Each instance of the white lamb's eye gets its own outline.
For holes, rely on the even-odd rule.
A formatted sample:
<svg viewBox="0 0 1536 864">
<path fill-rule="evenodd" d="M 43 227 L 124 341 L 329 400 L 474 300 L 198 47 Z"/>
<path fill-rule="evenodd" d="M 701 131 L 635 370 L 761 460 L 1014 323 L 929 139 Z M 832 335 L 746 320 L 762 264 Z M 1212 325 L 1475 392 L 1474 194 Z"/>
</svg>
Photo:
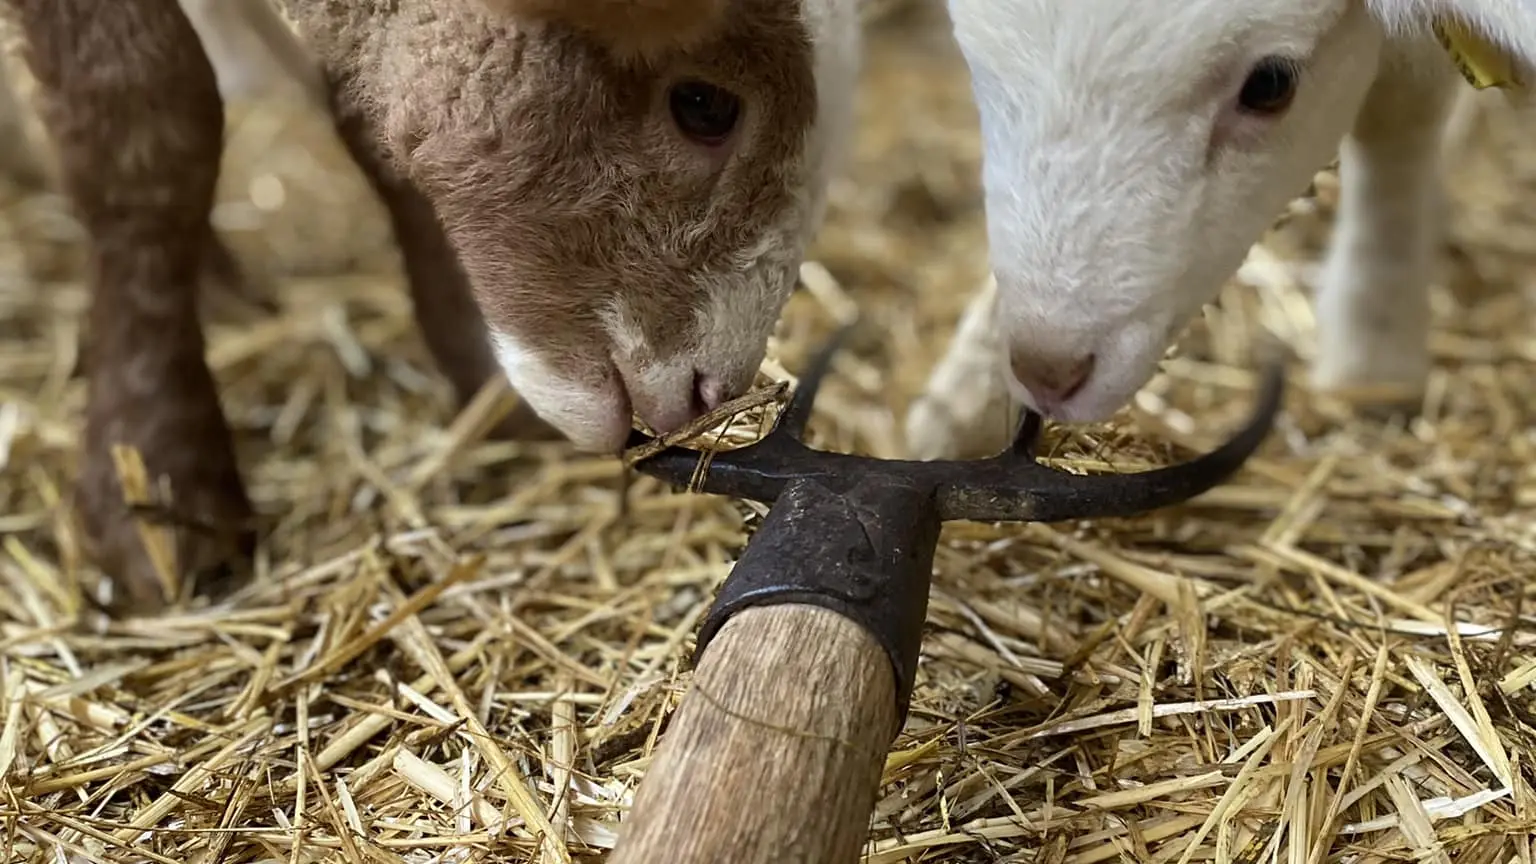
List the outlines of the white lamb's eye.
<svg viewBox="0 0 1536 864">
<path fill-rule="evenodd" d="M 1266 115 L 1280 114 L 1289 107 L 1296 93 L 1299 77 L 1298 65 L 1290 59 L 1281 57 L 1266 57 L 1258 62 L 1250 72 L 1239 95 L 1239 106 L 1247 112 Z"/>
</svg>

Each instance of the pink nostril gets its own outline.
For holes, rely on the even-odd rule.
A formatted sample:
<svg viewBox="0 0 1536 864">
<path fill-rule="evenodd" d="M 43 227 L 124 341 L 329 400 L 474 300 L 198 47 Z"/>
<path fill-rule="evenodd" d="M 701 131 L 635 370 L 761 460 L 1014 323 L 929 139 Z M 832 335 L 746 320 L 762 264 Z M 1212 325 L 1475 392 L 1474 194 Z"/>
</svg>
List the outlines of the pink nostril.
<svg viewBox="0 0 1536 864">
<path fill-rule="evenodd" d="M 695 396 L 701 408 L 701 413 L 706 413 L 714 410 L 727 401 L 728 397 L 726 387 L 719 377 L 696 372 L 695 379 Z"/>
<path fill-rule="evenodd" d="M 1016 349 L 1010 352 L 1010 362 L 1014 376 L 1038 402 L 1055 406 L 1069 399 L 1081 389 L 1091 374 L 1095 364 L 1095 355 L 1091 353 L 1074 357 L 1039 355 Z"/>
</svg>

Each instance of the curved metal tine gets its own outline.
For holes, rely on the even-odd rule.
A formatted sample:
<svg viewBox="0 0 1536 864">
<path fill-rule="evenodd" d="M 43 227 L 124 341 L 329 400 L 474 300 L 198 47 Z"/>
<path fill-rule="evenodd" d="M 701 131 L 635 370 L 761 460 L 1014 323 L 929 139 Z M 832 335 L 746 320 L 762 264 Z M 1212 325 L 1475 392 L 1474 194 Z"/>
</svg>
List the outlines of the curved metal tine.
<svg viewBox="0 0 1536 864">
<path fill-rule="evenodd" d="M 694 449 L 676 444 L 668 446 L 636 462 L 633 469 L 676 486 L 691 488 L 698 492 L 770 501 L 772 496 L 764 497 L 763 486 L 776 486 L 773 475 L 781 474 L 784 461 L 795 457 L 794 452 L 785 452 L 784 446 L 769 446 L 771 434 L 751 444 L 738 448 L 716 451 Z M 636 430 L 631 432 L 626 448 L 655 445 L 657 440 Z M 803 445 L 793 439 L 777 439 L 793 447 L 803 449 Z"/>
<path fill-rule="evenodd" d="M 706 458 L 707 454 L 673 445 L 640 460 L 632 467 L 636 470 L 675 486 L 688 486 L 696 472 L 696 466 L 701 458 Z M 627 449 L 654 444 L 656 440 L 637 430 L 632 430 L 626 445 Z"/>
<path fill-rule="evenodd" d="M 832 361 L 857 324 L 850 322 L 842 326 L 816 353 L 807 369 L 799 378 L 798 384 L 791 398 L 779 415 L 775 425 L 767 438 L 787 437 L 797 441 L 801 440 L 812 414 L 813 405 L 818 391 L 830 370 Z"/>
<path fill-rule="evenodd" d="M 1243 426 L 1218 447 L 1189 461 L 1144 472 L 1129 474 L 1075 475 L 1057 471 L 1030 473 L 1026 476 L 1011 476 L 1006 463 L 983 477 L 952 483 L 941 494 L 944 518 L 980 521 L 1031 521 L 1046 522 L 1131 516 L 1185 502 L 1219 485 L 1242 467 L 1268 436 L 1280 406 L 1284 389 L 1284 365 L 1277 363 L 1267 369 L 1255 407 Z"/>
<path fill-rule="evenodd" d="M 1008 454 L 1014 457 L 1024 457 L 1034 462 L 1036 458 L 1036 451 L 1043 425 L 1043 416 L 1031 409 L 1025 408 L 1022 412 L 1020 422 Z"/>
</svg>

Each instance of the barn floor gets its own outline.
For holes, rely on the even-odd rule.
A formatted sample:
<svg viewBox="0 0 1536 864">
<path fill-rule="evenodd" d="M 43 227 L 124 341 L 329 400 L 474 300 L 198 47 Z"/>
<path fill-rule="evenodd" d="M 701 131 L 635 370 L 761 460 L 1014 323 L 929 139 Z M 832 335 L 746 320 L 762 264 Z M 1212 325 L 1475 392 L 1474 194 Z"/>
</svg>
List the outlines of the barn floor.
<svg viewBox="0 0 1536 864">
<path fill-rule="evenodd" d="M 642 477 L 622 492 L 615 462 L 574 458 L 561 446 L 487 445 L 460 435 L 414 330 L 383 220 L 322 122 L 283 104 L 235 106 L 218 223 L 248 265 L 263 271 L 283 305 L 277 314 L 234 309 L 215 326 L 212 352 L 258 506 L 275 522 L 254 584 L 221 607 L 193 606 L 161 620 L 100 621 L 83 600 L 95 579 L 58 504 L 69 488 L 83 387 L 70 377 L 83 294 L 75 232 L 58 198 L 0 187 L 0 860 L 271 861 L 601 860 L 686 683 L 694 629 L 750 526 L 745 504 L 673 493 Z M 1135 519 L 1052 526 L 950 525 L 942 545 L 914 711 L 889 760 L 867 848 L 869 862 L 1350 861 L 1530 862 L 1535 831 L 1536 649 L 1523 603 L 1536 535 L 1536 330 L 1525 325 L 1536 274 L 1536 118 L 1496 105 L 1454 176 L 1456 211 L 1445 286 L 1435 292 L 1437 380 L 1425 417 L 1403 427 L 1365 424 L 1293 385 L 1279 429 L 1240 477 L 1191 504 Z M 897 455 L 902 417 L 986 268 L 977 178 L 979 152 L 963 69 L 934 10 L 909 4 L 873 22 L 857 155 L 813 257 L 832 276 L 791 303 L 772 357 L 793 372 L 851 301 L 885 336 L 862 338 L 825 389 L 813 430 L 823 447 Z M 1326 181 L 1191 334 L 1138 408 L 1106 427 L 1050 434 L 1058 458 L 1130 471 L 1212 444 L 1239 421 L 1252 396 L 1252 342 L 1267 330 L 1311 355 L 1306 279 L 1329 215 Z M 521 826 L 491 837 L 516 777 L 526 778 L 565 842 L 540 847 Z M 451 572 L 460 581 L 393 627 L 372 628 Z"/>
</svg>

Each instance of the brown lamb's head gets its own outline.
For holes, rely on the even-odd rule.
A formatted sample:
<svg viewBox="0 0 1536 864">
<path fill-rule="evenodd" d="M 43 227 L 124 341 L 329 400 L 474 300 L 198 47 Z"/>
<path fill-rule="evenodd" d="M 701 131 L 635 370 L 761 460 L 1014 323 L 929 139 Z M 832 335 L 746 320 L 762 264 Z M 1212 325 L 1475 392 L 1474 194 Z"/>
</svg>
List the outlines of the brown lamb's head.
<svg viewBox="0 0 1536 864">
<path fill-rule="evenodd" d="M 398 33 L 386 71 L 392 104 L 380 106 L 393 159 L 431 200 L 467 272 L 497 356 L 511 383 L 536 411 L 582 449 L 610 453 L 623 445 L 634 413 L 659 432 L 671 431 L 750 387 L 824 206 L 826 184 L 846 134 L 856 71 L 857 25 L 855 0 L 447 0 Z"/>
</svg>

